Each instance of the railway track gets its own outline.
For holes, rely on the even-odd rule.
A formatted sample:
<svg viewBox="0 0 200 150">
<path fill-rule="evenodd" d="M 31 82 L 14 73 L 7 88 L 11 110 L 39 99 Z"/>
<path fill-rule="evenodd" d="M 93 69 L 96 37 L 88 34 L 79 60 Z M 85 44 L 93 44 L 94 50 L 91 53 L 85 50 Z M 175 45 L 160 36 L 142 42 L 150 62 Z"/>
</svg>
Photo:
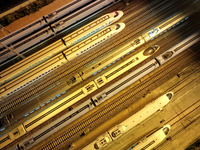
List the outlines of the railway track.
<svg viewBox="0 0 200 150">
<path fill-rule="evenodd" d="M 173 36 L 172 37 L 177 37 L 175 36 L 171 35 Z M 180 36 L 182 36 L 181 34 Z M 174 39 L 175 39 L 176 38 L 174 38 Z"/>
<path fill-rule="evenodd" d="M 10 98 L 11 100 L 12 98 L 12 102 L 8 102 L 4 104 L 3 108 L 1 108 L 1 112 L 0 113 L 1 115 L 6 114 L 12 110 L 13 109 L 20 106 L 21 105 L 26 102 L 30 101 L 37 95 L 41 94 L 41 91 L 46 91 L 50 88 L 57 86 L 59 84 L 58 82 L 64 77 L 68 76 L 70 73 L 71 72 L 75 72 L 73 71 L 77 70 L 83 66 L 87 63 L 88 63 L 92 60 L 97 58 L 103 55 L 109 51 L 99 51 L 99 53 L 94 53 L 96 54 L 91 56 L 93 57 L 89 57 L 90 59 L 87 58 L 81 62 L 77 63 L 79 64 L 72 65 L 72 67 L 65 69 L 61 74 L 59 71 L 59 75 L 54 76 L 47 81 L 34 84 L 33 84 L 32 88 L 31 88 L 24 90 L 16 96 L 15 95 Z"/>
<path fill-rule="evenodd" d="M 98 124 L 102 118 L 104 118 L 110 114 L 114 115 L 113 114 L 114 110 L 116 113 L 116 109 L 122 108 L 128 101 L 131 101 L 132 97 L 146 88 L 151 85 L 154 84 L 163 78 L 166 74 L 167 73 L 174 72 L 172 71 L 176 68 L 181 68 L 182 65 L 183 67 L 183 62 L 186 61 L 189 63 L 192 62 L 192 58 L 194 57 L 194 55 L 192 56 L 192 54 L 187 52 L 183 52 L 172 61 L 168 66 L 161 69 L 152 75 L 151 78 L 148 78 L 142 82 L 131 89 L 127 93 L 120 96 L 107 105 L 102 108 L 101 109 L 101 110 L 96 112 L 91 116 L 78 123 L 74 126 L 71 128 L 66 130 L 64 133 L 48 142 L 42 146 L 39 147 L 39 149 L 54 149 L 59 147 L 63 143 L 68 143 L 64 145 L 70 145 L 70 141 L 73 141 L 72 138 L 75 137 L 82 132 L 89 126 L 91 127 L 93 125 L 94 126 Z M 181 59 L 180 58 L 185 58 L 180 61 L 176 61 Z"/>
</svg>

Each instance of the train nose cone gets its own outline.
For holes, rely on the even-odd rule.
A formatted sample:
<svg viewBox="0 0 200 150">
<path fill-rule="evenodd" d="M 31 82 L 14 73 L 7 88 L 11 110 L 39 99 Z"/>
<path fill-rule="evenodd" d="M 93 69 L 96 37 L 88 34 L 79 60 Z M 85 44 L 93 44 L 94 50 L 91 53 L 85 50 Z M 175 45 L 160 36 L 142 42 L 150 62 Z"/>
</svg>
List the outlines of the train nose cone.
<svg viewBox="0 0 200 150">
<path fill-rule="evenodd" d="M 116 30 L 119 30 L 120 28 L 120 31 L 124 29 L 125 28 L 125 24 L 123 23 L 120 23 L 116 24 Z"/>
<path fill-rule="evenodd" d="M 124 14 L 123 11 L 119 10 L 114 12 L 114 17 L 116 20 L 120 19 L 123 15 Z"/>
</svg>

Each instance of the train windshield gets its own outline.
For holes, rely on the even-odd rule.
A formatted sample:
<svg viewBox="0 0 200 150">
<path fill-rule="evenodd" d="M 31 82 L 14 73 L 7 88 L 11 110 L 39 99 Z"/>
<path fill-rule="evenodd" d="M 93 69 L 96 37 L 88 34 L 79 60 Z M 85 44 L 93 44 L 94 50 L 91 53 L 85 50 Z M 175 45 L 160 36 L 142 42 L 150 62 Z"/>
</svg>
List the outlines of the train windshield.
<svg viewBox="0 0 200 150">
<path fill-rule="evenodd" d="M 163 131 L 165 134 L 166 136 L 169 132 L 169 127 L 165 127 L 164 129 L 163 127 Z"/>
<path fill-rule="evenodd" d="M 167 93 L 166 95 L 169 99 L 170 101 L 173 95 L 171 94 L 173 93 Z"/>
</svg>

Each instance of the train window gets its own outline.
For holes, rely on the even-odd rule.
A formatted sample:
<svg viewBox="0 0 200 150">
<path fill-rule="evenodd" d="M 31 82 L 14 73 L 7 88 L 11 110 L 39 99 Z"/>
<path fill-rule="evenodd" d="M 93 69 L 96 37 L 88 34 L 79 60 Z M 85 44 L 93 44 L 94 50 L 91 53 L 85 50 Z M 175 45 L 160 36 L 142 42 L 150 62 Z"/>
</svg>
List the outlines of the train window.
<svg viewBox="0 0 200 150">
<path fill-rule="evenodd" d="M 84 31 L 88 30 L 90 27 L 88 25 L 85 29 L 84 27 Z"/>
<path fill-rule="evenodd" d="M 138 145 L 140 142 L 139 142 L 135 144 L 131 147 L 132 148 Z"/>
<path fill-rule="evenodd" d="M 83 30 L 81 30 L 77 32 L 79 33 L 77 34 L 81 34 L 83 31 Z"/>
<path fill-rule="evenodd" d="M 94 36 L 96 37 L 92 37 L 92 41 L 96 39 L 98 37 Z"/>
<path fill-rule="evenodd" d="M 91 27 L 95 26 L 95 23 L 94 23 L 89 26 Z"/>
<path fill-rule="evenodd" d="M 74 47 L 76 48 L 72 49 L 72 51 L 75 51 L 79 49 L 78 47 Z"/>
<path fill-rule="evenodd" d="M 83 43 L 84 44 L 80 44 L 79 47 L 80 48 L 86 45 Z"/>
<path fill-rule="evenodd" d="M 75 38 L 73 37 L 77 36 L 77 33 L 74 34 L 70 37 Z"/>
<path fill-rule="evenodd" d="M 86 44 L 90 43 L 90 40 L 88 40 L 84 43 Z"/>
<path fill-rule="evenodd" d="M 148 144 L 143 147 L 142 150 L 145 150 L 146 149 L 154 143 L 155 143 L 155 140 L 152 141 Z"/>
<path fill-rule="evenodd" d="M 64 40 L 67 41 L 68 41 L 72 38 L 69 37 Z"/>
</svg>

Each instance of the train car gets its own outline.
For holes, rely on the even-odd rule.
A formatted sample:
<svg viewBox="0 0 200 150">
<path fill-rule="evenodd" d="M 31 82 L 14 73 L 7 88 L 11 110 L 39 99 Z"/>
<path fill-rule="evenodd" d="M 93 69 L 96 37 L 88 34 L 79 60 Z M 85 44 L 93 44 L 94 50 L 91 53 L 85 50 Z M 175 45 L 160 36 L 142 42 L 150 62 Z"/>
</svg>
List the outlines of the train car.
<svg viewBox="0 0 200 150">
<path fill-rule="evenodd" d="M 70 87 L 71 87 L 77 84 L 81 81 L 80 78 L 81 74 L 82 76 L 82 70 L 79 74 L 75 74 L 73 77 L 69 78 L 70 79 L 66 82 L 69 88 Z M 188 43 L 188 44 L 184 46 L 184 49 L 191 45 L 199 40 L 197 35 L 195 34 L 193 35 L 184 41 L 188 41 L 192 42 L 190 40 L 191 38 L 195 40 L 191 43 Z M 12 107 L 13 107 L 12 102 L 10 105 L 8 104 L 7 103 L 5 107 L 4 104 L 1 108 L 1 114 L 3 114 L 9 110 L 11 106 Z M 9 120 L 7 118 L 5 115 L 1 120 L 0 120 L 2 125 L 4 126 L 9 123 L 12 122 L 9 118 Z M 110 95 L 112 94 L 110 94 L 103 93 L 99 95 L 100 100 L 101 99 L 104 98 L 104 99 Z M 94 72 L 91 72 L 94 70 L 90 69 L 92 70 L 85 73 L 87 73 L 86 75 L 92 74 L 90 75 L 94 74 L 93 73 L 95 74 L 101 71 L 103 69 L 100 69 L 100 70 L 94 73 Z M 155 63 L 151 62 L 153 63 L 150 68 L 150 70 L 153 66 L 155 67 L 159 66 L 159 65 L 155 60 Z M 95 65 L 90 68 L 96 68 L 96 64 L 92 64 Z M 171 53 L 173 52 L 168 52 L 168 56 Z M 127 48 L 133 48 L 131 46 Z M 3 121 L 6 120 L 8 120 L 8 121 L 5 122 Z M 131 44 L 134 48 L 134 44 L 133 46 L 131 42 Z M 108 92 L 111 93 L 115 93 L 113 92 Z M 98 66 L 97 64 L 97 68 L 98 70 Z M 135 81 L 137 80 L 133 78 Z M 109 66 L 112 64 L 107 65 Z M 135 76 L 138 78 L 140 77 Z M 0 129 L 2 130 L 5 128 Z M 113 64 L 115 62 L 114 60 Z M 113 90 L 116 91 L 116 90 L 117 89 Z M 167 56 L 162 56 L 165 57 Z M 117 58 L 120 59 L 122 58 Z M 149 70 L 148 68 L 147 71 Z M 129 49 L 131 50 L 133 49 Z M 179 52 L 181 52 L 180 50 Z M 139 69 L 138 71 L 140 71 Z M 129 83 L 128 81 L 127 83 Z"/>
<path fill-rule="evenodd" d="M 170 129 L 170 125 L 166 125 L 161 128 L 162 129 L 156 130 L 154 131 L 149 134 L 141 139 L 141 140 L 137 142 L 127 150 L 151 150 L 153 149 L 163 141 L 169 133 Z"/>
<path fill-rule="evenodd" d="M 52 122 L 46 126 L 42 128 L 38 131 L 29 136 L 17 145 L 16 148 L 14 145 L 12 149 L 22 150 L 23 149 L 28 149 L 32 147 L 56 132 L 65 126 L 69 124 L 75 120 L 95 107 L 99 105 L 99 103 L 95 100 L 89 99 L 74 109 L 71 110 L 71 111 Z M 162 109 L 162 107 L 163 107 L 172 99 L 173 93 L 170 92 L 160 97 L 155 101 L 157 102 L 153 102 L 144 107 L 147 110 L 139 113 L 138 111 L 138 116 L 142 114 L 142 119 L 138 120 L 138 122 L 139 122 L 152 114 L 158 110 Z M 137 124 L 132 125 L 130 122 L 134 120 L 135 122 L 137 120 L 137 116 L 133 117 L 133 116 L 129 119 L 128 123 L 127 121 L 122 123 L 123 125 L 122 127 L 121 125 L 121 124 L 117 126 L 117 129 L 124 129 L 126 132 L 134 126 Z M 124 125 L 124 124 L 128 125 L 130 127 L 126 128 Z M 150 109 L 153 108 L 150 113 L 149 111 L 148 113 L 148 109 Z M 116 128 L 114 128 L 110 131 L 115 130 L 116 132 Z M 159 105 L 155 105 L 158 103 L 160 103 Z M 111 134 L 114 135 L 114 134 L 115 133 Z M 120 126 L 121 126 L 121 128 L 119 127 Z"/>
<path fill-rule="evenodd" d="M 69 15 L 54 23 L 42 29 L 42 31 L 37 31 L 39 32 L 34 33 L 34 35 L 29 36 L 24 39 L 19 41 L 19 42 L 12 44 L 11 48 L 14 47 L 18 49 L 14 49 L 15 51 L 19 53 L 22 52 L 32 45 L 32 46 L 37 44 L 41 42 L 46 40 L 55 35 L 63 30 L 68 27 L 69 28 L 74 24 L 78 22 L 89 15 L 90 15 L 109 5 L 115 1 L 116 0 L 96 0 L 98 1 L 94 1 L 88 5 L 80 9 L 74 13 Z M 0 52 L 4 55 L 1 55 L 0 58 L 0 62 L 5 62 L 8 58 L 15 56 L 15 54 L 9 50 L 7 49 L 5 49 Z"/>
<path fill-rule="evenodd" d="M 74 109 L 73 109 L 67 113 L 62 116 L 61 116 L 46 126 L 37 131 L 30 135 L 20 142 L 18 144 L 14 145 L 10 148 L 8 149 L 13 150 L 27 150 L 32 148 L 36 145 L 52 135 L 75 120 L 77 119 L 84 114 L 88 112 L 95 107 L 95 102 L 90 101 L 92 100 L 87 100 L 80 105 Z"/>
<path fill-rule="evenodd" d="M 97 87 L 93 81 L 76 91 L 72 93 L 68 96 L 63 99 L 57 103 L 46 109 L 37 115 L 23 123 L 23 124 L 12 130 L 12 131 L 5 135 L 1 137 L 0 138 L 0 148 L 2 148 L 9 144 L 23 135 L 27 132 L 28 132 L 37 127 L 52 117 L 61 112 L 70 106 L 74 104 L 78 101 L 86 96 L 97 89 Z"/>
<path fill-rule="evenodd" d="M 116 82 L 112 85 L 99 93 L 90 99 L 94 106 L 100 104 L 109 98 L 125 88 L 136 81 L 154 70 L 158 67 L 177 55 L 196 42 L 200 40 L 198 34 L 195 34 L 170 49 L 149 62 L 141 67 L 135 70 L 125 77 Z M 19 127 L 19 129 L 14 129 L 13 131 L 22 131 L 22 133 L 16 134 L 16 138 L 15 137 L 13 132 L 10 132 L 0 138 L 0 143 L 2 143 L 0 148 L 4 147 L 13 141 L 24 134 L 24 130 L 28 132 L 40 125 L 55 115 L 77 102 L 82 98 L 86 96 L 90 93 L 95 91 L 98 87 L 94 81 L 91 81 L 89 84 L 71 94 L 65 98 L 54 105 L 45 110 L 29 120 L 28 120 Z M 97 140 L 89 144 L 91 148 L 98 147 L 104 147 L 108 145 L 112 140 L 120 137 L 122 135 L 119 133 L 124 133 L 131 129 L 134 126 L 138 124 L 138 123 L 130 125 L 130 119 L 132 123 L 133 122 L 142 121 L 153 114 L 155 110 L 156 111 L 161 109 L 170 101 L 174 94 L 170 92 L 157 99 L 157 106 L 154 102 L 144 107 L 148 109 L 143 109 L 136 114 L 126 120 L 119 125 L 116 126 L 108 131 L 112 137 L 110 141 L 107 137 L 101 145 L 101 140 Z M 185 42 L 192 38 L 193 40 L 189 43 L 185 44 Z M 75 109 L 77 113 L 80 111 Z M 140 115 L 142 119 L 140 121 Z M 118 130 L 124 130 L 119 132 Z M 173 50 L 173 54 L 171 53 Z M 78 114 L 81 115 L 83 114 Z"/>
<path fill-rule="evenodd" d="M 71 2 L 53 12 L 50 13 L 35 21 L 23 27 L 16 31 L 11 33 L 4 37 L 0 39 L 0 43 L 1 42 L 6 45 L 9 46 L 12 44 L 12 45 L 18 40 L 19 40 L 37 30 L 38 30 L 43 27 L 48 25 L 48 24 L 53 22 L 58 19 L 72 12 L 86 4 L 92 1 L 93 0 L 75 0 Z M 0 44 L 0 51 L 2 51 L 4 46 Z"/>
<path fill-rule="evenodd" d="M 121 11 L 117 11 L 104 15 L 79 29 L 70 34 L 66 36 L 61 40 L 59 40 L 55 42 L 35 53 L 19 62 L 8 68 L 0 72 L 0 85 L 9 81 L 26 72 L 40 64 L 49 59 L 60 52 L 61 52 L 66 49 L 71 47 L 71 46 L 76 44 L 96 33 L 112 23 L 113 23 L 118 20 L 123 16 L 123 12 Z M 36 37 L 36 41 L 40 39 Z M 50 33 L 47 30 L 46 34 Z M 121 30 L 124 27 L 120 27 Z M 21 46 L 24 47 L 23 43 Z M 7 56 L 6 54 L 6 58 L 7 60 Z M 117 32 L 112 31 L 115 33 Z M 42 33 L 41 36 L 43 35 Z"/>
<path fill-rule="evenodd" d="M 152 55 L 157 51 L 158 51 L 160 47 L 157 45 L 155 45 L 147 49 L 143 50 L 132 57 L 125 61 L 119 65 L 110 70 L 100 77 L 96 79 L 95 80 L 95 81 L 99 88 L 100 87 L 101 87 L 114 79 L 128 70 L 132 68 L 146 59 Z"/>
<path fill-rule="evenodd" d="M 70 61 L 81 55 L 85 53 L 93 48 L 98 45 L 115 35 L 122 31 L 125 27 L 125 24 L 123 23 L 118 23 L 114 25 L 112 25 L 106 28 L 95 34 L 89 38 L 82 42 L 76 45 L 76 47 L 72 49 L 68 49 L 62 52 L 65 54 L 65 55 L 68 61 Z"/>
<path fill-rule="evenodd" d="M 128 55 L 136 50 L 134 49 L 137 48 L 142 45 L 152 40 L 166 32 L 168 31 L 166 30 L 170 30 L 181 23 L 188 19 L 188 16 L 186 16 L 182 14 L 180 14 L 173 16 L 173 17 L 159 25 L 139 36 L 135 39 L 133 40 L 129 43 L 120 47 L 116 51 L 111 54 L 114 54 L 110 56 L 106 56 L 106 59 L 92 63 L 84 69 L 79 72 L 83 79 L 85 79 L 94 74 L 94 75 L 97 74 L 106 68 L 110 66 L 118 61 L 123 58 L 124 55 Z"/>
<path fill-rule="evenodd" d="M 160 31 L 155 34 L 154 35 L 153 37 L 149 37 L 149 34 L 152 30 L 149 31 L 140 36 L 136 39 L 126 45 L 121 47 L 117 53 L 120 53 L 117 55 L 113 55 L 115 56 L 111 58 L 107 58 L 107 59 L 105 62 L 104 60 L 101 62 L 98 61 L 91 64 L 91 66 L 87 66 L 84 70 L 82 70 L 77 74 L 71 78 L 67 81 L 67 85 L 69 82 L 70 87 L 76 84 L 77 84 L 78 80 L 76 80 L 76 77 L 78 74 L 82 76 L 83 79 L 85 79 L 90 76 L 98 73 L 102 70 L 113 64 L 122 58 L 125 53 L 129 54 L 134 51 L 134 48 L 136 48 L 162 34 L 163 33 L 188 19 L 188 17 L 184 15 L 179 14 L 161 24 L 157 27 L 155 27 L 160 29 Z M 170 24 L 168 23 L 169 21 L 170 23 Z M 6 108 L 7 110 L 7 105 Z M 119 59 L 118 57 L 119 55 Z M 72 78 L 72 82 L 71 80 Z M 3 89 L 2 91 L 4 91 Z"/>
<path fill-rule="evenodd" d="M 125 24 L 123 23 L 117 23 L 119 24 L 109 26 L 103 30 L 100 31 L 89 38 L 70 48 L 62 53 L 59 54 L 53 57 L 46 61 L 29 71 L 14 79 L 0 87 L 0 99 L 2 99 L 13 94 L 18 91 L 30 84 L 41 78 L 57 68 L 70 61 L 84 53 L 94 47 L 111 37 L 123 30 L 125 28 Z M 45 53 L 45 51 L 42 52 Z"/>
<path fill-rule="evenodd" d="M 172 92 L 168 92 L 147 105 L 139 111 L 118 125 L 115 126 L 107 131 L 101 135 L 94 141 L 88 145 L 84 148 L 82 149 L 84 150 L 91 149 L 89 150 L 102 149 L 106 147 L 111 143 L 114 141 L 115 141 L 127 132 L 131 130 L 132 128 L 136 126 L 143 121 L 151 116 L 156 112 L 159 110 L 163 109 L 171 100 L 173 96 L 173 94 Z"/>
</svg>

